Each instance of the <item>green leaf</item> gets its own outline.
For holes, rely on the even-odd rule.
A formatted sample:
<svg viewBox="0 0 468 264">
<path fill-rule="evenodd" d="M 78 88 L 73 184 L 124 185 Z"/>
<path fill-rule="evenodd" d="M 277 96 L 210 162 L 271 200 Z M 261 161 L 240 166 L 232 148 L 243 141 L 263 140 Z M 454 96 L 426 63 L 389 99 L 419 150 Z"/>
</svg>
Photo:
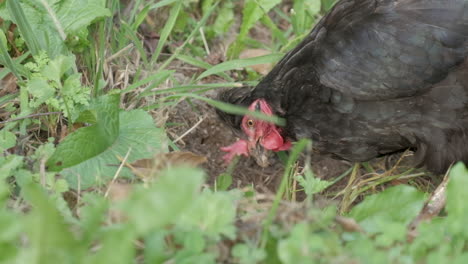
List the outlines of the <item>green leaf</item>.
<svg viewBox="0 0 468 264">
<path fill-rule="evenodd" d="M 46 50 L 49 57 L 53 59 L 60 54 L 67 54 L 68 50 L 64 43 L 67 36 L 76 32 L 88 26 L 94 21 L 100 18 L 111 15 L 109 10 L 105 8 L 105 1 L 85 0 L 61 0 L 63 1 L 51 0 L 25 1 L 9 0 L 7 4 L 13 21 L 19 26 L 22 35 L 25 39 L 28 46 L 31 50 L 33 55 L 38 55 L 40 50 Z"/>
<path fill-rule="evenodd" d="M 6 130 L 7 129 L 4 129 L 0 130 L 0 152 L 2 152 L 6 150 L 15 146 L 16 144 L 16 138 L 15 134 L 11 132 Z"/>
<path fill-rule="evenodd" d="M 92 104 L 95 112 L 97 123 L 89 127 L 81 128 L 66 137 L 64 141 L 60 143 L 53 155 L 47 162 L 48 169 L 52 171 L 56 171 L 76 165 L 100 154 L 110 147 L 115 141 L 119 134 L 119 104 L 120 98 L 118 94 L 101 96 Z"/>
<path fill-rule="evenodd" d="M 245 39 L 248 35 L 249 31 L 261 17 L 265 15 L 275 6 L 281 2 L 280 0 L 247 0 L 244 5 L 243 14 L 243 18 L 239 34 L 235 42 L 229 47 L 231 56 L 229 57 L 237 57 L 241 51 L 243 47 Z"/>
<path fill-rule="evenodd" d="M 55 97 L 55 93 L 56 91 L 54 87 L 50 86 L 50 85 L 47 81 L 47 80 L 40 78 L 31 78 L 27 83 L 27 84 L 26 88 L 29 94 L 33 96 L 33 97 L 30 101 L 30 106 L 34 108 L 38 107 L 49 99 Z"/>
<path fill-rule="evenodd" d="M 122 225 L 120 226 L 114 226 L 102 234 L 101 233 L 102 244 L 98 252 L 94 255 L 88 255 L 88 259 L 81 263 L 89 263 L 93 264 L 110 263 L 121 264 L 134 263 L 135 253 L 135 248 L 133 245 L 135 237 L 132 229 L 127 225 Z"/>
<path fill-rule="evenodd" d="M 240 59 L 227 61 L 212 67 L 201 74 L 196 80 L 199 80 L 210 75 L 217 74 L 225 71 L 237 69 L 259 64 L 272 63 L 279 61 L 285 54 L 279 53 L 275 53 L 267 55 L 244 59 Z"/>
<path fill-rule="evenodd" d="M 75 263 L 78 255 L 80 254 L 80 248 L 78 244 L 65 221 L 52 202 L 47 197 L 44 191 L 35 183 L 31 183 L 23 187 L 23 192 L 24 198 L 33 206 L 33 212 L 28 215 L 28 222 L 26 228 L 30 250 L 29 252 L 31 259 L 30 263 Z"/>
<path fill-rule="evenodd" d="M 74 55 L 66 56 L 61 55 L 56 58 L 48 63 L 41 71 L 41 74 L 49 80 L 52 80 L 59 84 L 61 83 L 61 77 L 68 71 L 76 67 L 75 64 L 75 59 Z"/>
<path fill-rule="evenodd" d="M 1 156 L 0 157 L 0 180 L 3 180 L 10 176 L 19 168 L 23 165 L 23 158 L 22 156 L 14 155 L 9 155 L 5 157 Z"/>
<path fill-rule="evenodd" d="M 304 173 L 304 176 L 300 175 L 297 176 L 296 179 L 300 185 L 304 188 L 304 191 L 308 197 L 312 196 L 314 194 L 318 193 L 322 191 L 332 184 L 332 182 L 324 180 L 321 180 L 321 179 L 314 176 L 313 173 L 310 168 L 307 168 Z"/>
<path fill-rule="evenodd" d="M 407 225 L 420 211 L 424 203 L 424 194 L 413 187 L 406 185 L 401 185 L 389 188 L 380 193 L 368 196 L 359 204 L 352 209 L 350 216 L 358 221 L 361 226 L 368 232 L 372 234 L 381 233 L 383 235 L 377 238 L 377 243 L 383 246 L 387 246 L 396 241 L 403 241 L 405 238 Z"/>
<path fill-rule="evenodd" d="M 149 114 L 142 110 L 136 110 L 128 112 L 119 112 L 120 126 L 118 135 L 114 142 L 97 155 L 63 171 L 61 173 L 67 180 L 72 188 L 87 188 L 97 183 L 101 183 L 106 182 L 113 177 L 118 168 L 120 161 L 117 157 L 124 157 L 130 148 L 131 150 L 127 161 L 130 162 L 140 159 L 152 157 L 155 153 L 162 152 L 167 152 L 166 137 L 164 130 L 160 128 L 155 127 L 153 119 Z M 131 177 L 132 173 L 125 167 L 120 174 L 121 177 Z M 102 144 L 94 139 L 90 138 L 89 144 Z M 77 145 L 75 151 L 79 152 L 81 148 L 86 148 L 86 145 Z"/>
<path fill-rule="evenodd" d="M 165 25 L 160 34 L 160 38 L 158 42 L 158 46 L 153 54 L 152 61 L 156 62 L 166 42 L 169 35 L 173 29 L 176 22 L 178 18 L 182 5 L 182 1 L 177 1 L 172 7 L 169 14 L 168 19 L 165 23 Z"/>
<path fill-rule="evenodd" d="M 313 229 L 307 222 L 301 222 L 294 226 L 289 237 L 278 242 L 278 254 L 281 261 L 286 264 L 305 263 L 322 263 L 323 255 L 328 256 L 333 254 L 335 249 L 339 247 L 340 243 L 338 234 L 334 233 L 312 233 Z"/>
<path fill-rule="evenodd" d="M 217 35 L 221 35 L 226 33 L 227 32 L 234 21 L 234 5 L 232 2 L 228 1 L 223 4 L 223 5 L 220 10 L 218 15 L 213 25 L 213 29 L 216 34 Z"/>
<path fill-rule="evenodd" d="M 231 185 L 233 181 L 232 179 L 232 175 L 228 173 L 223 173 L 219 175 L 216 180 L 216 190 L 220 191 L 224 191 L 228 189 Z"/>
<path fill-rule="evenodd" d="M 100 18 L 111 16 L 110 10 L 105 7 L 105 1 L 87 0 L 70 0 L 66 1 L 61 1 L 61 5 L 57 5 L 59 8 L 54 8 L 57 12 L 57 16 L 59 20 L 63 26 L 64 30 L 67 35 L 73 33 L 82 29 L 90 25 L 94 21 Z"/>
<path fill-rule="evenodd" d="M 195 205 L 200 193 L 200 189 L 202 185 L 204 176 L 203 172 L 197 169 L 177 168 L 173 168 L 162 173 L 150 188 L 135 188 L 130 199 L 124 204 L 124 209 L 138 233 L 142 235 L 163 228 L 168 225 L 175 224 L 180 217 L 181 213 Z"/>
<path fill-rule="evenodd" d="M 8 9 L 12 19 L 18 27 L 22 37 L 24 38 L 29 48 L 33 55 L 38 55 L 41 49 L 46 49 L 45 43 L 41 43 L 38 35 L 37 35 L 34 27 L 35 25 L 34 17 L 31 17 L 29 13 L 23 8 L 25 7 L 18 2 L 20 1 L 12 0 L 6 1 L 6 5 Z"/>
<path fill-rule="evenodd" d="M 451 169 L 449 177 L 450 177 L 449 182 L 447 188 L 447 204 L 446 208 L 448 212 L 447 222 L 449 230 L 454 234 L 459 234 L 463 235 L 466 240 L 468 237 L 468 228 L 465 223 L 468 221 L 468 205 L 466 202 L 468 199 L 468 193 L 465 187 L 468 186 L 468 170 L 462 162 L 458 163 Z"/>
<path fill-rule="evenodd" d="M 240 192 L 213 192 L 209 190 L 205 190 L 202 194 L 198 196 L 191 208 L 184 212 L 178 222 L 179 226 L 185 229 L 198 228 L 206 235 L 217 240 L 223 235 L 231 239 L 235 239 L 235 228 L 234 224 L 236 217 L 236 208 L 235 203 L 240 197 Z M 224 210 L 219 211 L 220 207 Z"/>
</svg>

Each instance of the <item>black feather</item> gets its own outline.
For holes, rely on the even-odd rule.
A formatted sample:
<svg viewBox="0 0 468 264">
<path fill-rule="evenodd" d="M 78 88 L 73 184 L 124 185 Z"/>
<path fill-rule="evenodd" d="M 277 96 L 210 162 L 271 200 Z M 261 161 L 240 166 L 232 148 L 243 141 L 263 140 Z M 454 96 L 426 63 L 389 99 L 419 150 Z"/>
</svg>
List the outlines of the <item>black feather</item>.
<svg viewBox="0 0 468 264">
<path fill-rule="evenodd" d="M 254 89 L 234 89 L 220 93 L 220 99 L 226 102 L 247 106 L 256 98 L 264 98 L 271 105 L 275 112 L 286 119 L 285 134 L 292 139 L 309 138 L 314 139 L 314 146 L 320 150 L 351 161 L 365 161 L 375 157 L 411 148 L 416 150 L 416 164 L 425 165 L 434 172 L 443 172 L 454 162 L 468 160 L 468 0 L 340 0 L 302 42 L 287 54 Z M 221 117 L 233 126 L 239 127 L 241 118 L 220 113 Z"/>
</svg>

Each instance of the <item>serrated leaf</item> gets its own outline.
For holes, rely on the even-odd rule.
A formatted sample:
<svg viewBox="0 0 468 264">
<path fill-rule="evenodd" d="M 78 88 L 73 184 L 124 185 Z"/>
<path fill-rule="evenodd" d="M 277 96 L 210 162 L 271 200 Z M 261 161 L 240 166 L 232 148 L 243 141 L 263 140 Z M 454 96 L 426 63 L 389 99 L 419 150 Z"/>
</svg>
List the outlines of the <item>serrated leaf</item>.
<svg viewBox="0 0 468 264">
<path fill-rule="evenodd" d="M 56 58 L 52 60 L 42 69 L 41 74 L 46 77 L 47 77 L 48 80 L 52 80 L 56 82 L 57 83 L 61 83 L 61 78 L 64 74 L 66 72 L 74 67 L 75 67 L 75 60 L 74 56 L 65 56 L 61 55 Z"/>
<path fill-rule="evenodd" d="M 0 132 L 0 151 L 2 152 L 7 149 L 14 147 L 16 144 L 16 138 L 15 134 L 11 132 L 6 130 L 7 129 L 2 129 Z"/>
<path fill-rule="evenodd" d="M 236 215 L 236 208 L 235 203 L 240 197 L 240 192 L 213 192 L 209 190 L 205 190 L 202 194 L 198 196 L 193 205 L 193 206 L 186 211 L 182 213 L 181 217 L 178 222 L 178 225 L 185 228 L 191 228 L 191 227 L 200 229 L 206 235 L 218 240 L 222 234 L 231 239 L 235 239 L 235 228 L 234 223 Z M 220 208 L 224 208 L 222 212 L 219 211 Z"/>
<path fill-rule="evenodd" d="M 86 188 L 98 183 L 110 180 L 114 175 L 118 167 L 115 165 L 120 163 L 119 159 L 125 156 L 131 147 L 131 150 L 127 162 L 132 162 L 139 159 L 148 158 L 159 152 L 167 152 L 167 148 L 164 144 L 166 137 L 164 130 L 160 128 L 155 127 L 152 117 L 143 110 L 136 110 L 128 112 L 121 112 L 119 117 L 120 121 L 120 127 L 116 140 L 101 153 L 74 166 L 64 170 L 60 173 L 65 176 L 71 187 L 75 189 L 79 186 L 82 188 Z M 130 169 L 124 168 L 119 175 L 122 177 L 132 177 Z"/>
<path fill-rule="evenodd" d="M 37 107 L 49 99 L 55 96 L 55 88 L 50 86 L 48 82 L 44 79 L 36 78 L 31 78 L 27 83 L 27 85 L 26 89 L 27 89 L 29 94 L 33 96 L 33 98 L 30 102 L 31 107 Z"/>
<path fill-rule="evenodd" d="M 102 153 L 112 145 L 116 140 L 119 134 L 119 109 L 118 107 L 120 99 L 119 94 L 109 95 L 99 97 L 93 104 L 93 108 L 96 112 L 97 123 L 89 127 L 81 128 L 67 136 L 59 145 L 54 153 L 47 162 L 48 169 L 51 171 L 56 171 L 76 165 L 94 157 Z"/>
</svg>

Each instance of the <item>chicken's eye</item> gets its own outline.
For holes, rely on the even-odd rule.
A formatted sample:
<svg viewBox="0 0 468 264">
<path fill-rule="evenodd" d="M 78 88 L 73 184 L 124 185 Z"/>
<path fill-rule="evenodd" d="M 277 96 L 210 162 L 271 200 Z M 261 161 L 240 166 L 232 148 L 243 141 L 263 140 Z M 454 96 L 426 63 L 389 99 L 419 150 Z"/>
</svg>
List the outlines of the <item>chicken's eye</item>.
<svg viewBox="0 0 468 264">
<path fill-rule="evenodd" d="M 250 119 L 250 120 L 247 121 L 247 125 L 250 127 L 253 127 L 254 125 L 254 121 Z"/>
</svg>

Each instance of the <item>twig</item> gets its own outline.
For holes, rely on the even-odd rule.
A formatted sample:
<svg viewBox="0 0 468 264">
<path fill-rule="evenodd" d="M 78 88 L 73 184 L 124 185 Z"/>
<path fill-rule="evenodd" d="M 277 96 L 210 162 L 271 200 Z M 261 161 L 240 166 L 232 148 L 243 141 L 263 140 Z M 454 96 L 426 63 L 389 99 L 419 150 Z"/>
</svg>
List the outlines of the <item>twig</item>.
<svg viewBox="0 0 468 264">
<path fill-rule="evenodd" d="M 201 28 L 199 29 L 202 39 L 205 49 L 207 54 L 210 55 L 210 50 L 207 42 L 205 36 L 204 32 L 203 27 L 199 27 Z"/>
<path fill-rule="evenodd" d="M 132 43 L 130 44 L 118 51 L 114 54 L 107 58 L 105 61 L 106 64 L 115 59 L 119 57 L 125 52 L 134 47 L 134 44 Z"/>
<path fill-rule="evenodd" d="M 115 174 L 108 188 L 105 193 L 104 197 L 107 197 L 111 188 L 122 169 L 126 163 L 126 162 L 131 151 L 131 149 L 130 147 L 126 154 L 120 165 Z"/>
<path fill-rule="evenodd" d="M 180 136 L 172 142 L 174 142 L 175 143 L 182 139 L 191 132 L 197 127 L 204 121 L 205 117 L 201 118 L 200 119 L 194 126 L 193 126 Z"/>
<path fill-rule="evenodd" d="M 15 118 L 8 120 L 4 121 L 0 121 L 0 124 L 4 124 L 6 123 L 13 122 L 21 120 L 35 117 L 51 115 L 56 114 L 61 114 L 61 112 L 46 112 L 48 113 L 43 113 L 31 114 L 26 116 Z"/>
<path fill-rule="evenodd" d="M 46 163 L 47 159 L 43 158 L 40 161 L 40 181 L 42 186 L 45 187 L 47 182 L 46 167 Z"/>
</svg>

